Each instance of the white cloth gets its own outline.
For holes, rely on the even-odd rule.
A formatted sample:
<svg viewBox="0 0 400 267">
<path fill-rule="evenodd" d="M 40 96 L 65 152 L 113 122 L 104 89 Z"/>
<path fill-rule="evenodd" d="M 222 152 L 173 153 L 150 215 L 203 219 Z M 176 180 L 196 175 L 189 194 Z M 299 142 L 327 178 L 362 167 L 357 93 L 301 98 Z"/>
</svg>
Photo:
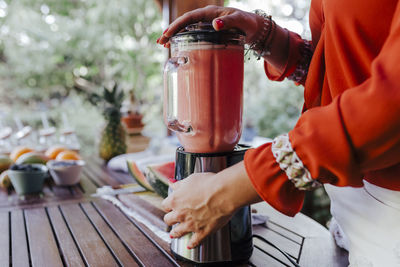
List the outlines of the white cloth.
<svg viewBox="0 0 400 267">
<path fill-rule="evenodd" d="M 400 192 L 378 187 L 364 180 L 364 187 L 360 188 L 346 187 L 337 187 L 330 185 L 325 185 L 325 188 L 331 200 L 331 213 L 334 218 L 331 230 L 337 240 L 338 245 L 349 250 L 349 262 L 351 267 L 383 267 L 400 266 Z"/>
<path fill-rule="evenodd" d="M 133 218 L 139 222 L 143 224 L 150 230 L 160 238 L 166 242 L 171 244 L 171 239 L 168 233 L 160 229 L 138 213 L 132 209 L 126 206 L 120 201 L 118 199 L 116 196 L 108 195 L 101 195 L 101 199 L 102 198 L 109 201 L 119 208 L 120 208 L 122 212 Z M 101 189 L 98 193 L 102 193 Z"/>
</svg>

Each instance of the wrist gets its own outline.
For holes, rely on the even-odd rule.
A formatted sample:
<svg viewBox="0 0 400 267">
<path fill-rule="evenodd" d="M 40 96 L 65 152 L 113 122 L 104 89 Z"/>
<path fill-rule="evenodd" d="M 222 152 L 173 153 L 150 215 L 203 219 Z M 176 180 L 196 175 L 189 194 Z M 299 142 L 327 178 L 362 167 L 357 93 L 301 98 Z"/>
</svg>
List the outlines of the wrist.
<svg viewBox="0 0 400 267">
<path fill-rule="evenodd" d="M 230 177 L 225 175 L 225 170 L 215 174 L 214 179 L 214 187 L 213 185 L 211 196 L 208 201 L 209 205 L 212 205 L 215 209 L 213 210 L 218 210 L 221 214 L 226 215 L 234 213 L 239 207 L 236 202 L 232 201 L 233 198 L 231 188 L 232 186 Z"/>
<path fill-rule="evenodd" d="M 263 200 L 261 198 L 257 193 L 252 184 L 247 174 L 246 170 L 244 166 L 244 162 L 242 161 L 216 174 L 216 179 L 218 182 L 214 192 L 215 199 L 213 200 L 214 204 L 220 206 L 221 210 L 224 214 L 230 214 L 234 212 L 238 209 L 246 205 L 252 204 Z"/>
<path fill-rule="evenodd" d="M 271 15 L 267 15 L 264 11 L 258 9 L 254 11 L 254 15 L 257 19 L 257 35 L 256 33 L 257 38 L 254 39 L 250 45 L 250 49 L 254 50 L 254 53 L 259 59 L 265 55 L 270 54 L 270 44 L 272 40 L 275 33 L 276 24 L 272 19 Z"/>
</svg>

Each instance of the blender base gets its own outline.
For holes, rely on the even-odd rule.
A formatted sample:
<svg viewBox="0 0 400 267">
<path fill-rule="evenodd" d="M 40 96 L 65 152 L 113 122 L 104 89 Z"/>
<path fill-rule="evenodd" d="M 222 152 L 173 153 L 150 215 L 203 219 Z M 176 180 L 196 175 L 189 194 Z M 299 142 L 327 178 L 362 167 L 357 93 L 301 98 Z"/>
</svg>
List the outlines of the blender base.
<svg viewBox="0 0 400 267">
<path fill-rule="evenodd" d="M 207 267 L 212 266 L 219 267 L 223 267 L 235 265 L 246 264 L 250 258 L 251 256 L 246 259 L 239 260 L 233 261 L 213 262 L 207 262 L 201 263 L 203 262 L 197 262 L 193 261 L 181 256 L 173 251 L 172 249 L 171 252 L 175 259 L 189 263 L 193 264 L 196 266 L 203 266 Z"/>
<path fill-rule="evenodd" d="M 177 259 L 203 266 L 231 266 L 235 263 L 246 263 L 251 256 L 253 251 L 252 234 L 251 214 L 249 205 L 236 210 L 228 224 L 205 238 L 199 246 L 190 250 L 187 249 L 187 245 L 190 239 L 191 233 L 179 238 L 172 239 L 171 244 L 171 252 Z M 249 147 L 241 145 L 237 145 L 233 151 L 218 153 L 195 153 L 187 152 L 181 147 L 177 148 L 175 166 L 175 179 L 179 181 L 184 179 L 194 173 L 211 172 L 215 173 L 227 168 L 243 160 L 244 154 Z"/>
</svg>

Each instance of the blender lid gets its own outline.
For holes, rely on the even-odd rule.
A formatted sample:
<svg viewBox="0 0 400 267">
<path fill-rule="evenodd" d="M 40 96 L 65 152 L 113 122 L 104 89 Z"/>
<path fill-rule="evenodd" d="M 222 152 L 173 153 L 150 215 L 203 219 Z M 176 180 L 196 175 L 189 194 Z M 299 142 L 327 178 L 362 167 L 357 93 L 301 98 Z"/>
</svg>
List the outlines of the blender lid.
<svg viewBox="0 0 400 267">
<path fill-rule="evenodd" d="M 238 44 L 243 45 L 244 41 L 245 33 L 244 33 L 238 29 L 232 28 L 232 29 L 216 31 L 210 22 L 199 22 L 197 23 L 188 25 L 182 30 L 171 38 L 171 42 L 180 42 L 184 41 L 189 42 L 194 42 L 203 41 L 222 44 Z"/>
<path fill-rule="evenodd" d="M 213 32 L 226 33 L 239 34 L 245 36 L 245 33 L 238 29 L 234 28 L 228 29 L 226 30 L 216 31 L 210 22 L 199 22 L 197 23 L 191 24 L 187 26 L 186 26 L 184 31 L 179 33 L 187 33 L 196 32 L 194 33 L 203 32 L 209 32 L 209 33 Z"/>
</svg>

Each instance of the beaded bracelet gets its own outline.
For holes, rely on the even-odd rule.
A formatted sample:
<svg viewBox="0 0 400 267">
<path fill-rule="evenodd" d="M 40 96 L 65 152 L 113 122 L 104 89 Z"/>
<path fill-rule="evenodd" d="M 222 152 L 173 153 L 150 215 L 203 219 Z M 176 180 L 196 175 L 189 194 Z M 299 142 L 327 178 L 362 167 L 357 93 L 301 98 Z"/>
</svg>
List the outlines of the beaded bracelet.
<svg viewBox="0 0 400 267">
<path fill-rule="evenodd" d="M 265 12 L 259 9 L 258 9 L 253 12 L 258 15 L 264 18 L 264 25 L 262 30 L 262 34 L 260 34 L 259 38 L 251 44 L 249 48 L 253 50 L 255 55 L 256 55 L 258 60 L 262 57 L 266 56 L 271 54 L 271 45 L 275 35 L 276 29 L 276 23 L 273 21 L 271 16 L 266 14 Z"/>
</svg>

